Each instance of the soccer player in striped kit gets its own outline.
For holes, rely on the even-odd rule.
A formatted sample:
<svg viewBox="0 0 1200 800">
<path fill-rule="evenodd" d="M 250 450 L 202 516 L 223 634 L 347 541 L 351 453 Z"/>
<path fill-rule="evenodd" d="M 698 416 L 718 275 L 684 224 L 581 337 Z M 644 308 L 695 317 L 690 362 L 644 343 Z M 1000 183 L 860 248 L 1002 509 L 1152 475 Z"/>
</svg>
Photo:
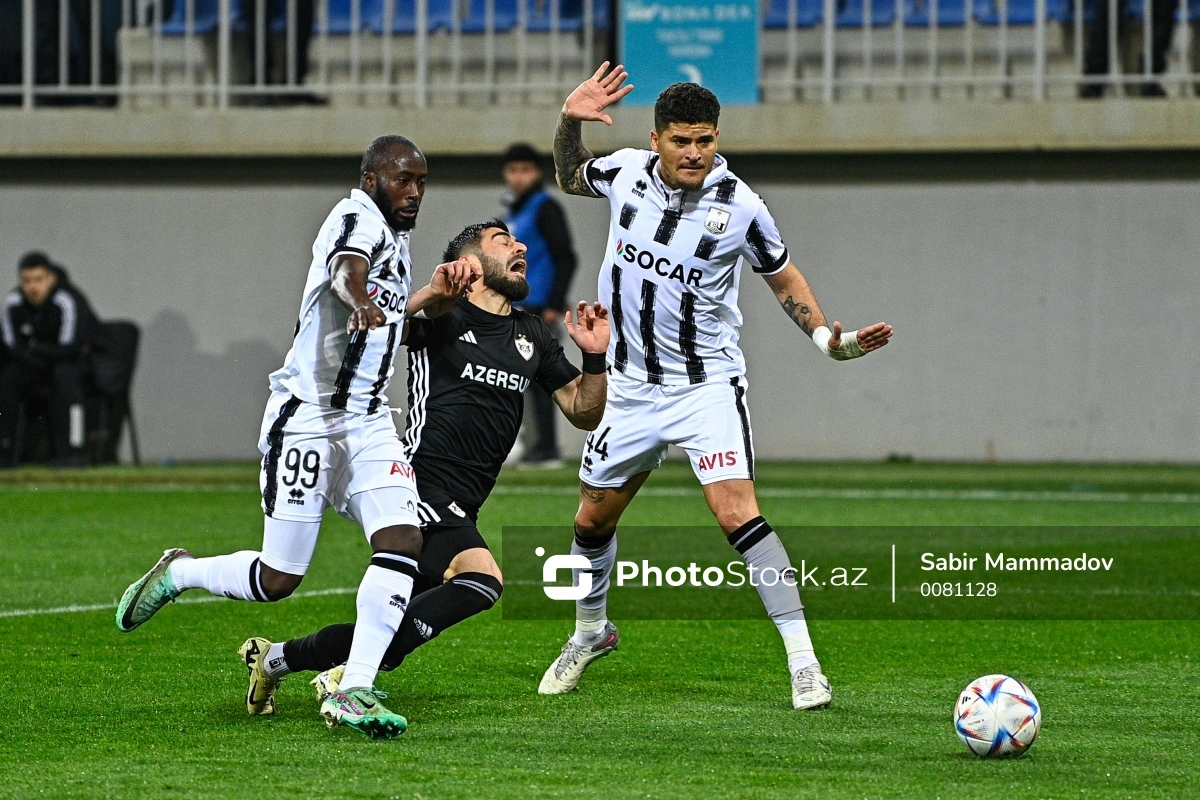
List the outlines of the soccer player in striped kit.
<svg viewBox="0 0 1200 800">
<path fill-rule="evenodd" d="M 745 361 L 737 343 L 741 317 L 737 304 L 742 261 L 765 280 L 787 315 L 825 354 L 838 361 L 860 357 L 887 344 L 893 329 L 883 322 L 844 334 L 838 321 L 830 328 L 805 278 L 794 265 L 764 201 L 736 176 L 718 151 L 720 103 L 710 90 L 684 82 L 670 86 L 657 98 L 650 150 L 624 149 L 597 159 L 581 144 L 582 121 L 612 122 L 604 109 L 633 90 L 621 65 L 609 70 L 607 62 L 566 99 L 557 127 L 553 146 L 558 184 L 569 194 L 608 199 L 611 215 L 609 239 L 600 274 L 599 300 L 610 309 L 612 332 L 608 353 L 611 374 L 605 416 L 587 442 L 580 470 L 581 494 L 572 553 L 586 556 L 592 563 L 592 591 L 577 603 L 576 630 L 540 681 L 540 694 L 561 694 L 574 690 L 588 664 L 616 649 L 620 634 L 606 616 L 606 596 L 616 553 L 616 528 L 622 514 L 673 443 L 687 452 L 711 511 L 730 542 L 749 566 L 795 576 L 786 550 L 758 507 L 754 486 L 754 455 L 746 396 Z M 794 709 L 824 708 L 831 702 L 832 691 L 815 655 L 795 580 L 755 587 L 784 641 L 791 677 Z"/>
<path fill-rule="evenodd" d="M 199 559 L 179 547 L 167 550 L 155 566 L 127 589 L 116 611 L 119 629 L 131 632 L 185 590 L 199 588 L 234 599 L 265 602 L 286 598 L 297 588 L 309 566 L 325 508 L 332 507 L 361 525 L 374 551 L 358 591 L 354 639 L 340 691 L 330 696 L 321 710 L 325 716 L 376 738 L 391 738 L 406 729 L 405 718 L 386 709 L 373 685 L 382 657 L 405 616 L 422 546 L 415 475 L 394 425 L 384 391 L 391 380 L 395 351 L 404 337 L 407 316 L 420 311 L 431 317 L 448 311 L 479 275 L 479 268 L 464 260 L 437 266 L 429 285 L 410 295 L 412 265 L 408 243 L 423 198 L 428 169 L 417 146 L 402 136 L 376 138 L 363 155 L 359 188 L 335 206 L 317 236 L 292 346 L 282 367 L 270 376 L 272 393 L 264 416 L 259 447 L 263 455 L 260 481 L 265 519 L 262 549 Z M 251 683 L 246 702 L 252 713 L 268 713 L 272 693 Z M 249 639 L 240 652 L 248 666 L 278 654 L 261 653 Z"/>
</svg>

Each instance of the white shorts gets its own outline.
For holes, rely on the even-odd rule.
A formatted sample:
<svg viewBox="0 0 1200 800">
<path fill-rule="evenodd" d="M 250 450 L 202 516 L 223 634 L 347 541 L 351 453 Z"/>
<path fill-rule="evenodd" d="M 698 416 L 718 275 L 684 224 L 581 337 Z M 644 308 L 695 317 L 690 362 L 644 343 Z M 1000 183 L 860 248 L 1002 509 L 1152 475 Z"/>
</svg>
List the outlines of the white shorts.
<svg viewBox="0 0 1200 800">
<path fill-rule="evenodd" d="M 275 392 L 267 403 L 258 446 L 263 455 L 260 482 L 263 512 L 271 519 L 319 524 L 327 507 L 359 523 L 368 537 L 379 529 L 396 525 L 418 526 L 416 476 L 406 457 L 389 410 L 372 415 L 353 414 L 300 401 L 287 392 Z M 351 500 L 362 493 L 377 493 L 388 498 L 386 505 L 363 497 Z"/>
<path fill-rule="evenodd" d="M 660 386 L 633 379 L 615 371 L 610 374 L 605 412 L 599 427 L 589 435 L 585 446 L 579 475 L 582 482 L 600 488 L 615 488 L 623 485 L 634 475 L 657 468 L 663 463 L 669 443 L 684 449 L 701 484 L 736 479 L 755 479 L 752 434 L 746 400 L 747 384 L 744 377 L 680 386 Z"/>
</svg>

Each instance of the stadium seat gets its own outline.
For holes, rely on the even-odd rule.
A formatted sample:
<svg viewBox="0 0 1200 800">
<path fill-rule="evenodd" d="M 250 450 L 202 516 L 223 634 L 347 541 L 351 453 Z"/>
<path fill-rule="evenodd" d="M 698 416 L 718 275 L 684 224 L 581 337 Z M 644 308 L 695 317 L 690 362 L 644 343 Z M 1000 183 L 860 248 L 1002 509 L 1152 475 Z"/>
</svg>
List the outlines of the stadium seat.
<svg viewBox="0 0 1200 800">
<path fill-rule="evenodd" d="M 863 27 L 865 20 L 865 0 L 839 0 L 838 6 L 837 23 L 838 27 Z M 887 26 L 893 24 L 895 17 L 895 0 L 872 0 L 870 26 Z"/>
<path fill-rule="evenodd" d="M 965 22 L 967 13 L 965 0 L 937 0 L 936 22 L 938 26 L 962 26 Z M 906 25 L 916 27 L 930 26 L 931 20 L 932 0 L 908 0 L 906 4 L 904 21 Z"/>
<path fill-rule="evenodd" d="M 797 26 L 802 27 L 811 27 L 820 23 L 823 18 L 823 0 L 769 0 L 763 19 L 763 24 L 765 28 L 784 29 L 788 28 L 788 14 L 790 1 L 796 3 Z"/>
<path fill-rule="evenodd" d="M 1195 21 L 1200 20 L 1200 0 L 1182 0 L 1175 19 L 1182 21 Z M 1144 17 L 1145 0 L 1125 0 L 1130 18 L 1141 21 Z M 1090 18 L 1091 14 L 1085 14 L 1085 19 Z"/>
<path fill-rule="evenodd" d="M 564 31 L 576 31 L 582 27 L 583 19 L 583 0 L 517 0 L 526 3 L 527 12 L 527 25 L 529 31 L 544 32 L 551 30 L 551 13 L 552 5 L 558 5 L 558 29 Z M 606 0 L 600 4 L 607 6 Z"/>
<path fill-rule="evenodd" d="M 376 21 L 376 30 L 381 32 L 383 21 L 383 0 L 359 0 L 359 14 L 357 31 L 353 23 L 353 0 L 328 0 L 328 30 L 331 35 L 346 35 L 367 30 L 371 19 Z M 319 13 L 314 21 L 314 32 L 320 32 L 320 20 Z M 397 2 L 402 6 L 404 2 Z"/>
<path fill-rule="evenodd" d="M 1036 7 L 1035 0 L 1007 0 L 1007 25 L 1031 25 L 1036 23 Z M 998 0 L 975 0 L 974 13 L 976 21 L 984 25 L 999 25 L 1001 18 Z M 1047 21 L 1064 21 L 1072 19 L 1071 0 L 1046 0 L 1046 13 Z"/>
<path fill-rule="evenodd" d="M 193 23 L 193 34 L 207 34 L 217 29 L 219 21 L 219 0 L 194 0 Z M 162 22 L 162 35 L 175 36 L 182 36 L 186 34 L 186 17 L 187 5 L 186 0 L 174 0 L 171 15 Z M 231 0 L 231 18 L 234 22 L 235 30 L 238 26 L 237 21 L 240 15 L 240 0 Z"/>
<path fill-rule="evenodd" d="M 96 393 L 96 413 L 94 429 L 89 433 L 94 463 L 116 463 L 118 447 L 123 429 L 127 422 L 133 462 L 140 466 L 140 453 L 131 402 L 131 386 L 136 367 L 141 332 L 136 323 L 128 321 L 101 322 L 97 334 L 97 341 L 91 357 L 91 369 L 92 383 Z"/>
<path fill-rule="evenodd" d="M 465 16 L 460 19 L 460 28 L 463 32 L 478 33 L 486 31 L 487 11 L 487 0 L 468 0 Z M 495 32 L 502 32 L 510 30 L 515 27 L 517 19 L 517 0 L 493 0 L 494 28 Z M 450 28 L 449 16 L 445 27 Z"/>
<path fill-rule="evenodd" d="M 384 20 L 387 2 L 394 2 L 392 32 L 396 34 L 413 34 L 416 30 L 417 0 L 373 0 L 370 18 L 365 21 L 366 28 L 376 33 L 382 33 L 385 27 Z M 427 0 L 427 28 L 429 32 L 452 29 L 455 0 Z"/>
</svg>

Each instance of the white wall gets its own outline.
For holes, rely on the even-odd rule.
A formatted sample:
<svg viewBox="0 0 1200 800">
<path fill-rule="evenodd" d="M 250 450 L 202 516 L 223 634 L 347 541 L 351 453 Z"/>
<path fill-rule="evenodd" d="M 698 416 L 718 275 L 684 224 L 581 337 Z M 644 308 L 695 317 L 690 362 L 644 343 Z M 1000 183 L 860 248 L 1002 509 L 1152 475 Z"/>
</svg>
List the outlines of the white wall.
<svg viewBox="0 0 1200 800">
<path fill-rule="evenodd" d="M 827 313 L 854 327 L 883 319 L 897 326 L 893 344 L 863 361 L 838 364 L 823 358 L 784 316 L 763 284 L 747 272 L 742 293 L 756 447 L 760 458 L 881 458 L 892 452 L 939 459 L 1200 460 L 1200 417 L 1194 408 L 1200 365 L 1199 181 L 1002 181 L 770 182 L 754 180 Z M 69 269 L 103 318 L 131 318 L 143 326 L 144 342 L 134 401 L 146 459 L 253 459 L 268 373 L 279 365 L 290 341 L 313 236 L 321 221 L 354 180 L 352 164 L 344 184 L 323 177 L 306 184 L 146 182 L 92 181 L 80 186 L 0 182 L 0 269 L 12 269 L 25 249 L 43 248 Z M 483 182 L 438 179 L 435 171 L 414 240 L 419 276 L 427 276 L 449 237 L 467 223 L 497 214 L 500 189 L 484 171 Z M 582 266 L 572 295 L 591 298 L 606 234 L 606 206 L 600 202 L 567 198 Z M 403 405 L 401 375 L 391 392 L 392 405 Z"/>
</svg>

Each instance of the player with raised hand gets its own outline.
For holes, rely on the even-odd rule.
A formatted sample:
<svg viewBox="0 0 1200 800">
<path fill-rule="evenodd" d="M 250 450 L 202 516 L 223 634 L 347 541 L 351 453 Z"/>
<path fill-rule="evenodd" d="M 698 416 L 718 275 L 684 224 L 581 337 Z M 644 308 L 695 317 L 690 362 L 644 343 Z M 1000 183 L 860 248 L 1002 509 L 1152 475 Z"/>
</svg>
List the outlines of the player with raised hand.
<svg viewBox="0 0 1200 800">
<path fill-rule="evenodd" d="M 687 452 L 709 507 L 730 543 L 753 569 L 795 575 L 782 542 L 759 511 L 754 486 L 754 455 L 746 395 L 745 362 L 738 344 L 740 264 L 744 261 L 764 279 L 788 316 L 829 358 L 851 360 L 887 345 L 893 328 L 882 322 L 845 334 L 839 321 L 829 326 L 806 280 L 793 263 L 764 201 L 733 173 L 718 151 L 720 103 L 711 92 L 696 84 L 675 83 L 657 97 L 649 150 L 625 149 L 598 159 L 582 145 L 582 121 L 612 122 L 605 110 L 632 91 L 623 67 L 605 64 L 565 99 L 553 144 L 557 179 L 564 192 L 589 197 L 606 197 L 610 206 L 610 233 L 600 276 L 599 297 L 611 310 L 613 333 L 608 355 L 611 371 L 606 416 L 588 440 L 580 469 L 581 489 L 572 553 L 586 556 L 592 562 L 592 591 L 577 603 L 576 630 L 543 677 L 538 692 L 557 695 L 575 689 L 588 664 L 616 649 L 620 634 L 606 616 L 606 597 L 616 553 L 616 528 L 622 514 L 673 443 Z M 795 709 L 827 707 L 833 694 L 814 653 L 795 580 L 755 587 L 785 642 Z"/>
<path fill-rule="evenodd" d="M 416 471 L 424 544 L 419 563 L 418 586 L 399 631 L 384 655 L 382 669 L 395 669 L 411 652 L 453 625 L 494 606 L 502 592 L 502 574 L 477 527 L 478 516 L 518 435 L 526 390 L 533 381 L 547 391 L 573 426 L 593 431 L 603 415 L 607 383 L 604 354 L 609 344 L 608 312 L 602 305 L 579 303 L 574 315 L 566 313 L 567 332 L 582 352 L 582 374 L 568 359 L 542 318 L 511 306 L 527 296 L 525 246 L 510 235 L 503 221 L 493 220 L 466 227 L 446 248 L 446 261 L 466 260 L 482 272 L 469 295 L 436 320 L 412 319 L 405 342 L 409 356 L 409 408 L 404 443 Z M 322 713 L 332 725 L 340 720 L 331 712 L 344 678 L 340 667 L 349 657 L 356 626 L 345 622 L 277 645 L 257 636 L 246 644 L 274 656 L 256 661 L 250 672 L 251 689 L 272 696 L 279 681 L 292 672 L 325 671 L 314 681 L 322 698 Z"/>
<path fill-rule="evenodd" d="M 418 146 L 402 136 L 383 136 L 371 143 L 361 160 L 360 185 L 334 207 L 317 234 L 292 346 L 282 367 L 269 377 L 272 393 L 264 415 L 259 446 L 263 456 L 260 480 L 265 517 L 262 549 L 197 559 L 181 548 L 168 549 L 154 567 L 127 588 L 117 608 L 116 622 L 121 631 L 132 631 L 185 591 L 198 588 L 233 599 L 268 602 L 286 598 L 298 587 L 310 564 L 324 512 L 330 506 L 361 525 L 374 551 L 356 595 L 358 620 L 337 714 L 341 722 L 374 737 L 389 738 L 403 732 L 407 721 L 384 706 L 372 685 L 384 653 L 405 616 L 422 546 L 413 468 L 397 434 L 384 393 L 394 372 L 393 357 L 414 312 L 434 316 L 448 311 L 479 275 L 478 266 L 457 258 L 436 268 L 431 283 L 410 296 L 412 268 L 408 242 L 423 199 L 428 168 Z M 252 714 L 270 709 L 271 693 L 252 683 L 246 703 Z M 251 672 L 259 660 L 275 657 L 247 642 L 240 652 Z"/>
</svg>

